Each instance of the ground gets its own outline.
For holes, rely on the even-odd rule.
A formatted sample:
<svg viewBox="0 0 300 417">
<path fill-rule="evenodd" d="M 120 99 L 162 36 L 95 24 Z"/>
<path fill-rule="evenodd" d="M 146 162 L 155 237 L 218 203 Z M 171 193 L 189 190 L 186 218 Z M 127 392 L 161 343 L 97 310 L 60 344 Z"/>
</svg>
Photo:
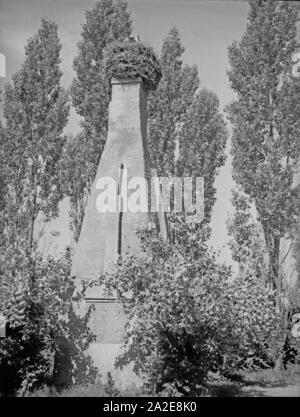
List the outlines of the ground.
<svg viewBox="0 0 300 417">
<path fill-rule="evenodd" d="M 211 395 L 215 397 L 300 397 L 300 369 L 298 368 L 292 367 L 279 373 L 272 370 L 261 371 L 242 374 L 241 382 L 233 382 L 213 383 L 210 388 Z"/>
<path fill-rule="evenodd" d="M 300 397 L 300 380 L 297 385 L 293 385 L 274 387 L 267 387 L 257 386 L 259 385 L 245 387 L 243 390 L 243 394 L 245 394 L 241 396 L 258 397 Z"/>
<path fill-rule="evenodd" d="M 221 378 L 216 375 L 211 375 L 210 382 L 207 386 L 207 390 L 206 395 L 210 397 L 300 397 L 300 367 L 291 367 L 285 371 L 276 372 L 273 370 L 267 370 L 241 374 L 238 382 L 231 382 Z M 102 397 L 111 397 L 115 396 L 128 397 L 136 397 L 145 396 L 145 393 L 133 387 L 125 391 L 117 391 L 113 384 L 107 384 L 103 385 L 99 380 L 98 382 L 87 386 L 77 386 L 64 390 L 59 393 L 53 389 L 46 387 L 38 390 L 32 393 L 28 393 L 28 396 L 39 397 L 87 397 L 91 396 Z"/>
<path fill-rule="evenodd" d="M 252 397 L 300 397 L 300 369 L 292 367 L 284 371 L 279 372 L 271 371 L 259 372 L 246 376 L 245 381 L 245 385 L 242 390 L 242 395 Z"/>
</svg>

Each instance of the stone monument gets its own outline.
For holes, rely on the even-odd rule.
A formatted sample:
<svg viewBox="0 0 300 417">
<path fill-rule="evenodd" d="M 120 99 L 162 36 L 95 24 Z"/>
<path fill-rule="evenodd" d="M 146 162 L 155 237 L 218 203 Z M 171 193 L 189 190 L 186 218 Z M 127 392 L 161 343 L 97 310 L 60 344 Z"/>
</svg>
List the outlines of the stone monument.
<svg viewBox="0 0 300 417">
<path fill-rule="evenodd" d="M 156 87 L 160 77 L 160 70 L 154 54 L 150 48 L 145 48 L 140 41 L 131 38 L 113 45 L 107 58 L 108 76 L 111 86 L 111 96 L 109 106 L 108 128 L 107 139 L 87 205 L 80 235 L 73 259 L 72 272 L 78 283 L 83 280 L 96 281 L 102 272 L 109 271 L 118 258 L 127 254 L 139 255 L 140 251 L 140 242 L 136 232 L 139 227 L 147 227 L 151 220 L 149 212 L 139 212 L 135 213 L 123 211 L 121 207 L 117 205 L 115 211 L 100 212 L 97 200 L 102 189 L 101 179 L 106 178 L 112 179 L 116 185 L 116 197 L 117 202 L 124 180 L 128 181 L 133 177 L 145 177 L 148 183 L 153 168 L 151 163 L 147 145 L 147 93 L 149 89 Z M 122 343 L 125 320 L 121 305 L 116 298 L 108 297 L 97 287 L 88 288 L 83 308 L 87 308 L 93 304 L 89 325 L 96 337 L 96 341 L 91 345 L 89 353 L 103 376 L 110 371 L 119 386 L 125 386 L 133 382 L 138 383 L 130 368 L 121 371 L 114 369 L 114 362 Z M 166 237 L 166 226 L 164 216 L 160 214 L 157 218 L 157 222 L 160 226 L 161 234 Z M 148 68 L 139 68 L 138 60 Z M 121 59 L 123 65 L 120 71 L 119 64 Z M 126 172 L 127 177 L 125 180 L 122 172 Z M 124 70 L 124 60 L 127 64 Z M 146 76 L 149 69 L 149 78 Z"/>
</svg>

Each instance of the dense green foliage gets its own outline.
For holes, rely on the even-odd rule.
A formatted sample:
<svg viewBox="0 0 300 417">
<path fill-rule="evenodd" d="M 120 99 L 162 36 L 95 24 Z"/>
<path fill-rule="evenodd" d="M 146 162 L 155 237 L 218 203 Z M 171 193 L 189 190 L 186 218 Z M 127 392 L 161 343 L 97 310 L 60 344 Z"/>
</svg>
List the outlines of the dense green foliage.
<svg viewBox="0 0 300 417">
<path fill-rule="evenodd" d="M 274 359 L 273 352 L 277 337 L 281 329 L 272 299 L 272 293 L 253 277 L 248 276 L 244 279 L 232 281 L 230 269 L 223 265 L 218 265 L 214 256 L 208 249 L 205 243 L 207 231 L 179 219 L 174 221 L 178 229 L 176 243 L 168 244 L 156 237 L 153 231 L 144 232 L 141 237 L 145 252 L 143 257 L 126 257 L 116 268 L 114 273 L 103 275 L 100 279 L 99 284 L 105 283 L 109 290 L 116 290 L 122 302 L 128 319 L 123 353 L 116 362 L 121 366 L 134 360 L 134 371 L 143 378 L 146 388 L 151 392 L 175 395 L 194 395 L 203 393 L 209 370 L 230 376 L 239 370 L 271 365 Z"/>
<path fill-rule="evenodd" d="M 57 214 L 57 204 L 60 198 L 60 191 L 58 171 L 58 165 L 65 139 L 62 133 L 67 121 L 69 107 L 67 103 L 68 97 L 60 84 L 61 72 L 59 68 L 60 60 L 59 54 L 61 47 L 57 34 L 57 25 L 46 20 L 42 20 L 42 24 L 36 35 L 29 40 L 25 50 L 25 60 L 21 68 L 13 77 L 12 83 L 7 85 L 4 94 L 3 113 L 5 122 L 5 126 L 0 135 L 0 153 L 3 157 L 3 163 L 2 168 L 5 172 L 6 194 L 2 198 L 6 198 L 9 208 L 7 213 L 14 221 L 15 233 L 20 234 L 27 239 L 28 251 L 32 250 L 34 243 L 34 225 L 38 216 L 42 215 L 47 219 Z M 16 211 L 11 213 L 12 205 Z"/>
<path fill-rule="evenodd" d="M 1 256 L 0 280 L 1 284 L 1 312 L 6 316 L 8 323 L 7 338 L 0 340 L 0 393 L 7 395 L 12 395 L 19 391 L 22 396 L 28 390 L 32 390 L 45 384 L 52 385 L 59 389 L 64 386 L 76 383 L 84 383 L 95 380 L 96 372 L 89 357 L 84 353 L 92 337 L 86 326 L 87 317 L 80 318 L 75 314 L 74 307 L 75 301 L 79 301 L 82 295 L 76 293 L 73 279 L 70 275 L 70 257 L 68 253 L 60 259 L 49 258 L 45 261 L 38 255 L 29 258 L 24 252 L 12 248 Z"/>
<path fill-rule="evenodd" d="M 269 268 L 268 279 L 273 288 L 280 288 L 280 268 L 279 261 L 280 239 L 293 230 L 299 211 L 298 187 L 293 187 L 293 180 L 300 154 L 299 140 L 300 126 L 300 108 L 299 103 L 300 79 L 292 76 L 292 57 L 296 47 L 296 32 L 297 4 L 292 2 L 250 0 L 250 8 L 247 28 L 240 42 L 235 42 L 229 49 L 229 59 L 231 68 L 229 72 L 230 83 L 238 98 L 229 108 L 230 119 L 233 124 L 232 153 L 233 157 L 233 175 L 236 182 L 241 186 L 244 193 L 249 196 L 254 202 L 263 231 L 269 258 Z"/>
<path fill-rule="evenodd" d="M 245 280 L 269 287 L 268 272 L 268 263 L 269 265 L 268 251 L 265 242 L 263 231 L 261 226 L 250 212 L 254 211 L 249 199 L 242 193 L 234 191 L 232 201 L 234 208 L 233 216 L 228 220 L 228 231 L 231 238 L 229 242 L 233 258 L 238 263 L 239 267 L 237 280 Z M 298 285 L 290 285 L 289 281 L 283 277 L 281 286 L 273 295 L 274 299 L 280 300 L 280 304 L 276 303 L 276 310 L 278 314 L 278 322 L 281 323 L 281 330 L 278 334 L 276 342 L 272 347 L 276 368 L 286 367 L 288 363 L 299 363 L 300 351 L 299 339 L 293 337 L 291 333 L 293 323 L 292 322 L 293 314 L 300 311 L 300 294 Z M 261 360 L 261 351 L 256 352 L 256 361 Z"/>
<path fill-rule="evenodd" d="M 179 137 L 179 154 L 176 166 L 177 175 L 184 177 L 203 177 L 204 181 L 204 207 L 205 221 L 209 223 L 216 198 L 216 190 L 214 186 L 214 182 L 219 172 L 220 167 L 224 165 L 226 157 L 225 150 L 227 139 L 227 130 L 225 122 L 219 108 L 219 101 L 216 94 L 203 88 L 196 95 L 191 105 L 187 109 L 186 114 L 182 116 L 182 122 Z"/>
<path fill-rule="evenodd" d="M 233 165 L 233 176 L 245 196 L 234 195 L 235 216 L 230 225 L 229 232 L 233 238 L 231 244 L 234 256 L 240 265 L 240 272 L 248 274 L 252 271 L 270 287 L 274 289 L 274 301 L 281 316 L 284 330 L 278 340 L 277 360 L 276 367 L 281 367 L 288 356 L 291 324 L 290 320 L 293 309 L 289 284 L 283 265 L 288 254 L 283 252 L 282 240 L 291 239 L 292 244 L 297 231 L 297 222 L 300 208 L 299 187 L 295 182 L 300 154 L 299 138 L 300 130 L 300 108 L 299 104 L 300 78 L 293 76 L 293 55 L 296 50 L 296 25 L 298 8 L 295 2 L 249 0 L 248 26 L 240 42 L 234 42 L 229 49 L 230 72 L 229 77 L 231 86 L 237 94 L 237 100 L 228 107 L 229 118 L 233 125 L 232 147 Z M 249 220 L 249 202 L 254 205 L 258 222 Z"/>
<path fill-rule="evenodd" d="M 215 201 L 215 189 L 213 184 L 220 167 L 225 163 L 225 149 L 227 137 L 226 125 L 219 109 L 219 102 L 217 96 L 204 88 L 200 89 L 197 67 L 184 65 L 182 61 L 183 48 L 178 30 L 173 27 L 163 43 L 160 59 L 163 76 L 156 91 L 150 93 L 148 101 L 148 141 L 153 163 L 157 169 L 160 176 L 179 176 L 204 177 L 205 221 L 209 222 L 213 205 Z"/>
<path fill-rule="evenodd" d="M 181 44 L 179 32 L 175 27 L 169 33 L 163 43 L 160 59 L 163 75 L 158 88 L 149 95 L 148 104 L 148 139 L 149 147 L 154 165 L 157 169 L 160 176 L 167 175 L 175 175 L 175 157 L 176 140 L 178 137 L 178 131 L 182 117 L 187 111 L 193 100 L 199 85 L 199 80 L 197 70 L 195 66 L 191 66 L 183 65 L 182 56 L 184 49 Z"/>
<path fill-rule="evenodd" d="M 101 275 L 98 283 L 119 296 L 127 318 L 123 350 L 116 362 L 120 367 L 134 361 L 134 370 L 144 381 L 143 392 L 159 395 L 202 395 L 206 393 L 206 385 L 210 372 L 230 378 L 239 371 L 273 366 L 278 361 L 298 360 L 299 342 L 291 338 L 291 315 L 300 308 L 299 291 L 282 293 L 282 281 L 279 252 L 281 238 L 295 234 L 299 220 L 299 188 L 292 185 L 299 157 L 300 109 L 299 100 L 300 80 L 292 77 L 292 54 L 295 50 L 296 6 L 290 2 L 251 0 L 247 29 L 241 40 L 229 47 L 229 79 L 238 99 L 227 108 L 233 127 L 232 149 L 234 178 L 240 191 L 233 193 L 234 213 L 228 224 L 233 259 L 240 265 L 236 278 L 230 268 L 219 263 L 207 243 L 210 233 L 209 223 L 216 198 L 214 180 L 224 162 L 227 131 L 216 94 L 200 87 L 197 67 L 183 64 L 183 48 L 178 30 L 173 27 L 164 41 L 160 55 L 157 59 L 152 49 L 131 38 L 132 26 L 126 0 L 100 0 L 87 13 L 74 63 L 75 76 L 70 91 L 73 105 L 81 118 L 81 132 L 74 136 L 64 136 L 69 110 L 68 95 L 61 86 L 60 46 L 56 24 L 43 19 L 40 29 L 26 44 L 24 63 L 4 91 L 4 122 L 0 129 L 0 311 L 8 320 L 7 337 L 0 340 L 0 395 L 24 395 L 45 386 L 61 390 L 67 385 L 82 384 L 78 392 L 85 394 L 98 387 L 106 395 L 120 395 L 110 375 L 106 385 L 88 385 L 96 379 L 96 372 L 86 350 L 93 337 L 87 326 L 89 313 L 80 318 L 74 309 L 84 295 L 75 291 L 74 281 L 70 274 L 71 254 L 68 249 L 59 259 L 43 258 L 38 250 L 39 236 L 36 232 L 37 221 L 46 222 L 58 215 L 58 202 L 67 195 L 71 204 L 71 224 L 76 242 L 79 236 L 87 199 L 106 140 L 111 77 L 142 77 L 148 94 L 148 142 L 153 165 L 161 176 L 204 177 L 205 219 L 201 224 L 192 223 L 185 213 L 168 216 L 170 239 L 162 242 L 155 229 L 140 231 L 143 255 L 120 258 L 113 271 Z M 253 204 L 258 215 L 258 220 L 252 218 Z M 298 239 L 293 250 L 300 252 Z"/>
<path fill-rule="evenodd" d="M 0 245 L 0 311 L 8 320 L 8 337 L 0 341 L 0 392 L 8 395 L 15 394 L 19 389 L 21 394 L 46 382 L 57 386 L 77 382 L 83 382 L 94 377 L 94 370 L 84 352 L 91 338 L 86 325 L 87 316 L 81 319 L 76 317 L 73 307 L 75 292 L 74 283 L 70 276 L 70 253 L 63 254 L 61 259 L 43 259 L 37 250 L 40 236 L 37 232 L 37 220 L 48 221 L 58 214 L 58 203 L 62 196 L 59 169 L 65 141 L 63 130 L 67 122 L 68 112 L 67 95 L 60 85 L 61 72 L 59 68 L 61 47 L 58 38 L 56 24 L 43 19 L 40 29 L 28 42 L 25 49 L 25 61 L 21 68 L 13 77 L 12 83 L 6 86 L 3 105 L 4 124 L 0 132 L 0 152 L 1 174 L 5 180 L 0 190 L 0 228 L 1 232 Z"/>
<path fill-rule="evenodd" d="M 234 191 L 233 192 L 232 202 L 234 210 L 232 217 L 228 220 L 228 233 L 230 237 L 229 245 L 231 249 L 233 260 L 237 262 L 239 266 L 239 274 L 243 276 L 253 275 L 259 282 L 267 284 L 268 282 L 268 255 L 266 246 L 261 225 L 256 221 L 251 213 L 251 205 L 247 196 L 240 192 Z"/>
</svg>

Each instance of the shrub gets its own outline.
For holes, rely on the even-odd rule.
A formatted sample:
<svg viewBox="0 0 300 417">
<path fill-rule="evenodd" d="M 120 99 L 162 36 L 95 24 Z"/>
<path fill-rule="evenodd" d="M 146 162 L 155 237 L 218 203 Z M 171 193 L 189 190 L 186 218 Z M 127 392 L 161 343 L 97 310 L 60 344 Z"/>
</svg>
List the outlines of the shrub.
<svg viewBox="0 0 300 417">
<path fill-rule="evenodd" d="M 39 255 L 25 256 L 20 252 L 16 252 L 2 265 L 0 277 L 0 284 L 5 283 L 6 298 L 1 300 L 1 310 L 9 321 L 8 337 L 0 341 L 0 392 L 5 395 L 15 395 L 18 390 L 20 395 L 24 395 L 27 390 L 32 390 L 44 384 L 54 385 L 58 388 L 75 383 L 85 383 L 95 378 L 96 372 L 89 357 L 84 353 L 92 337 L 87 327 L 87 317 L 79 318 L 75 313 L 73 305 L 75 300 L 81 298 L 83 294 L 76 294 L 74 282 L 70 275 L 70 256 L 68 252 L 60 259 L 49 258 L 44 261 Z"/>
<path fill-rule="evenodd" d="M 138 257 L 127 257 L 117 265 L 113 273 L 102 275 L 98 284 L 105 284 L 108 291 L 115 290 L 123 304 L 128 319 L 125 334 L 124 350 L 117 360 L 118 367 L 134 360 L 134 371 L 144 379 L 146 389 L 157 394 L 167 391 L 173 395 L 198 395 L 203 394 L 208 372 L 213 371 L 228 375 L 244 367 L 258 365 L 261 357 L 267 362 L 272 360 L 270 348 L 278 330 L 278 321 L 271 294 L 261 285 L 251 278 L 242 280 L 232 281 L 230 268 L 217 264 L 214 254 L 210 253 L 205 242 L 207 230 L 182 222 L 178 225 L 176 242 L 169 244 L 159 239 L 153 231 L 145 231 L 141 234 L 144 256 Z"/>
</svg>

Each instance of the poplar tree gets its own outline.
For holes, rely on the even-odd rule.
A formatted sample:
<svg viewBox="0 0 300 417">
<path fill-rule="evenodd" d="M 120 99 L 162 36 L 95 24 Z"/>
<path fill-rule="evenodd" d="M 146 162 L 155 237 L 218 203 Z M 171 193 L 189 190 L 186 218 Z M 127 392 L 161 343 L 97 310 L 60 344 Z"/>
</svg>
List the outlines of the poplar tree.
<svg viewBox="0 0 300 417">
<path fill-rule="evenodd" d="M 205 219 L 209 222 L 213 206 L 216 198 L 215 194 L 214 181 L 219 169 L 225 162 L 225 149 L 227 137 L 226 126 L 219 109 L 219 101 L 217 95 L 203 88 L 201 90 L 197 67 L 183 64 L 184 47 L 182 46 L 178 29 L 172 28 L 163 43 L 160 60 L 163 76 L 156 91 L 150 94 L 148 102 L 148 136 L 149 146 L 154 164 L 160 176 L 181 176 L 204 177 Z"/>
<path fill-rule="evenodd" d="M 268 281 L 272 288 L 280 291 L 280 264 L 279 259 L 280 239 L 292 231 L 299 211 L 298 187 L 293 187 L 293 180 L 300 154 L 299 136 L 300 132 L 300 79 L 292 76 L 292 56 L 296 48 L 295 36 L 296 32 L 297 5 L 292 2 L 249 0 L 250 7 L 247 28 L 240 41 L 232 44 L 229 49 L 229 59 L 230 65 L 229 78 L 232 89 L 237 93 L 237 100 L 229 106 L 228 111 L 233 127 L 232 146 L 231 150 L 233 158 L 233 177 L 244 193 L 254 202 L 265 239 L 269 260 Z"/>
<path fill-rule="evenodd" d="M 219 101 L 216 94 L 203 88 L 195 96 L 192 103 L 182 118 L 182 125 L 179 137 L 179 155 L 176 167 L 177 175 L 189 177 L 203 177 L 204 181 L 204 209 L 205 221 L 209 223 L 216 198 L 216 190 L 214 186 L 214 182 L 220 168 L 225 162 L 225 151 L 227 139 L 227 130 L 224 118 L 219 109 Z"/>
<path fill-rule="evenodd" d="M 184 48 L 181 43 L 179 32 L 177 28 L 172 28 L 163 43 L 160 60 L 163 75 L 161 80 L 157 89 L 150 94 L 148 100 L 148 139 L 150 152 L 154 165 L 157 168 L 159 176 L 175 174 L 175 161 L 174 157 L 177 139 L 184 114 L 192 103 L 196 91 L 199 86 L 199 80 L 196 66 L 192 66 L 184 65 L 182 58 Z"/>
<path fill-rule="evenodd" d="M 5 125 L 1 132 L 0 151 L 3 161 L 2 169 L 5 173 L 6 181 L 6 194 L 5 201 L 6 222 L 10 219 L 17 236 L 24 236 L 28 253 L 32 252 L 34 245 L 34 230 L 35 222 L 39 214 L 43 215 L 46 221 L 56 215 L 58 202 L 61 196 L 58 171 L 58 167 L 65 140 L 63 130 L 67 122 L 69 109 L 68 96 L 60 84 L 62 74 L 59 67 L 61 46 L 57 34 L 57 24 L 43 19 L 37 33 L 28 42 L 25 48 L 25 59 L 21 68 L 12 78 L 12 83 L 7 85 L 5 89 L 3 108 Z"/>
<path fill-rule="evenodd" d="M 58 37 L 56 23 L 43 19 L 37 32 L 28 42 L 25 48 L 25 60 L 19 71 L 12 78 L 12 82 L 5 87 L 3 106 L 4 123 L 0 131 L 0 310 L 7 320 L 7 337 L 0 340 L 0 394 L 13 395 L 19 390 L 19 395 L 24 395 L 28 391 L 50 382 L 55 385 L 61 374 L 61 361 L 65 366 L 63 373 L 63 382 L 74 380 L 78 377 L 80 382 L 86 382 L 90 375 L 93 379 L 94 371 L 89 359 L 83 352 L 92 338 L 83 321 L 75 316 L 73 309 L 74 282 L 70 274 L 71 258 L 68 250 L 58 259 L 51 258 L 43 259 L 37 248 L 37 238 L 34 232 L 36 221 L 39 215 L 45 222 L 58 214 L 58 203 L 62 196 L 59 171 L 61 158 L 65 142 L 63 130 L 66 125 L 69 111 L 68 96 L 61 86 L 60 55 L 61 46 Z M 69 348 L 69 358 L 63 357 L 66 344 Z"/>
</svg>

